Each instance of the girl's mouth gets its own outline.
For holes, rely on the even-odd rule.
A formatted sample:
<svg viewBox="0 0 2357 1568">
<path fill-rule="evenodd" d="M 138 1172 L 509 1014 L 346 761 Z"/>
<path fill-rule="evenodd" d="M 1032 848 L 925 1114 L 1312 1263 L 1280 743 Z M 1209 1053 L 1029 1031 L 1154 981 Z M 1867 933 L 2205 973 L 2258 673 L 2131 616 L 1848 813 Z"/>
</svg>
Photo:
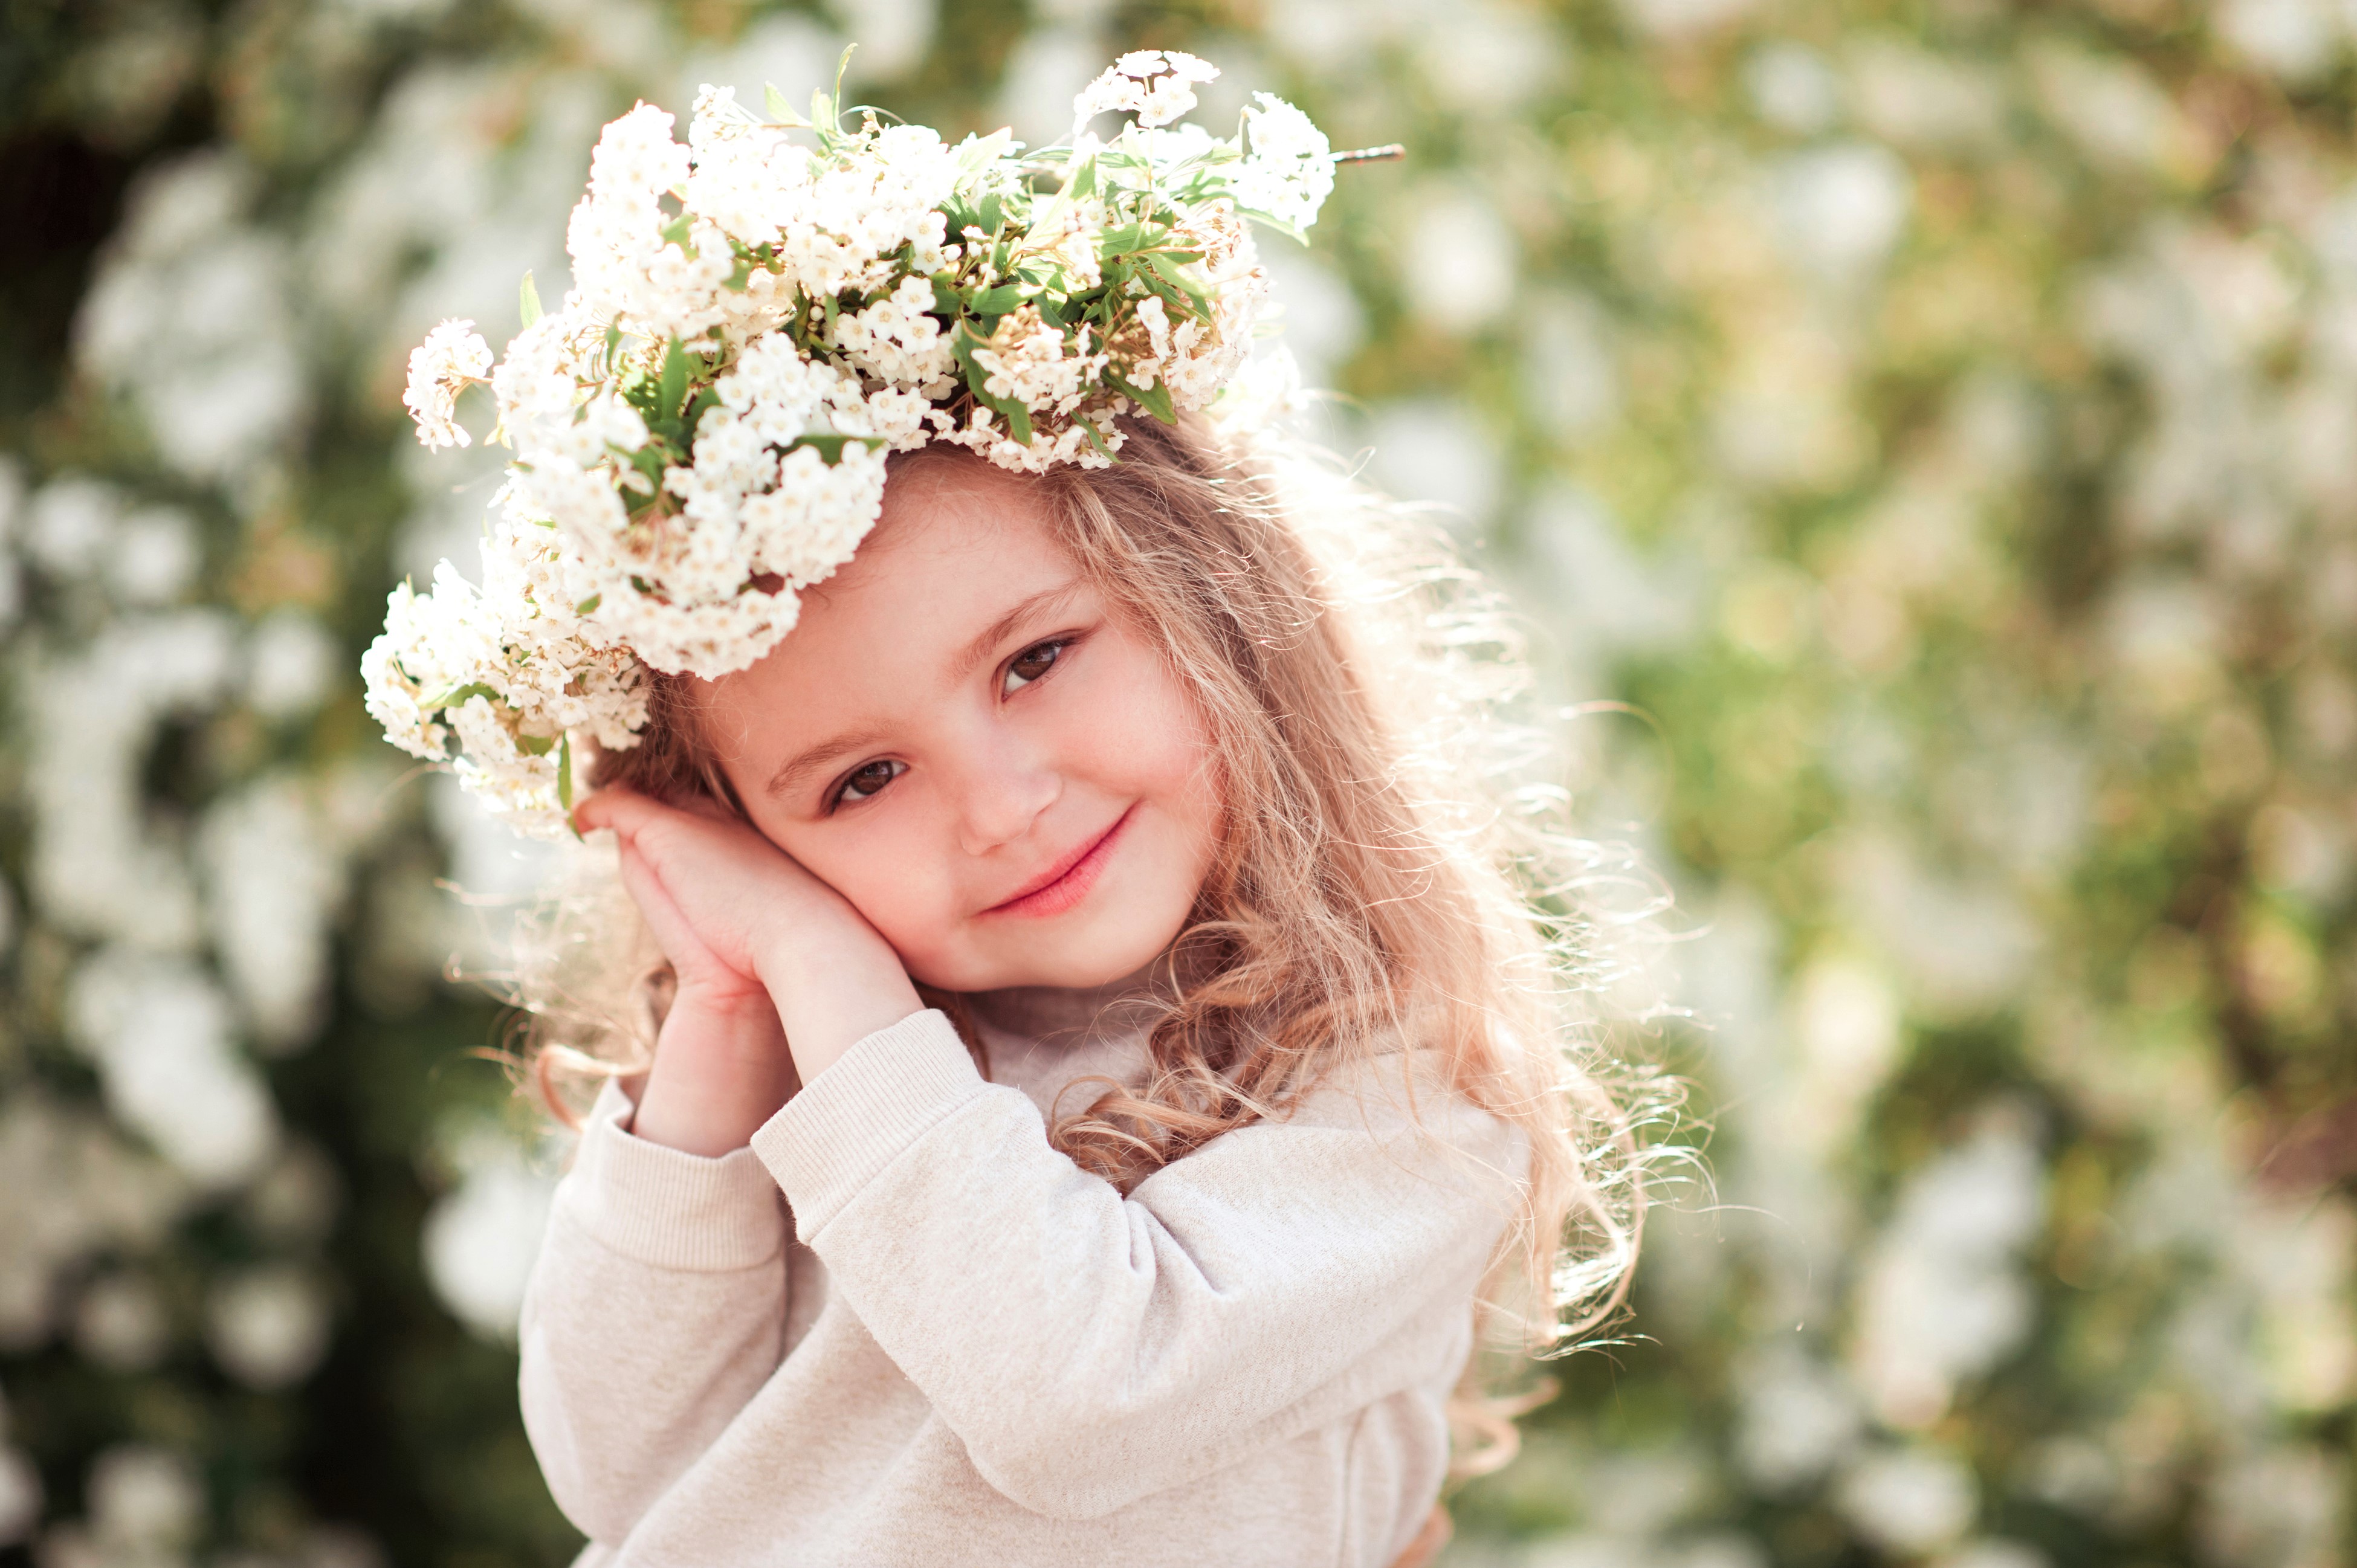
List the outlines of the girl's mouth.
<svg viewBox="0 0 2357 1568">
<path fill-rule="evenodd" d="M 1110 859 L 1118 836 L 1137 809 L 1135 801 L 1103 834 L 1017 895 L 984 911 L 985 915 L 1049 916 L 1063 913 L 1086 897 Z"/>
</svg>

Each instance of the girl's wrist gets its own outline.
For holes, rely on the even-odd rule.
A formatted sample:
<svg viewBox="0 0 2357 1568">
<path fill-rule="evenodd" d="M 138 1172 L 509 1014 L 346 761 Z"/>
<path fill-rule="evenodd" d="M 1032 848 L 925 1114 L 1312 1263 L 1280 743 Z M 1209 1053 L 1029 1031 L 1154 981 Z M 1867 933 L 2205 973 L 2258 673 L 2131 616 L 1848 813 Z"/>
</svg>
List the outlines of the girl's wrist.
<svg viewBox="0 0 2357 1568">
<path fill-rule="evenodd" d="M 778 1014 L 764 992 L 716 992 L 684 985 L 673 999 L 660 1033 L 654 1062 L 640 1091 L 631 1130 L 640 1138 L 700 1156 L 716 1157 L 745 1145 L 752 1134 L 788 1098 L 794 1084 Z"/>
<path fill-rule="evenodd" d="M 861 1039 L 921 1011 L 923 1005 L 895 951 L 871 930 L 862 929 L 775 944 L 761 956 L 758 968 L 782 1026 L 800 1080 L 806 1084 Z"/>
</svg>

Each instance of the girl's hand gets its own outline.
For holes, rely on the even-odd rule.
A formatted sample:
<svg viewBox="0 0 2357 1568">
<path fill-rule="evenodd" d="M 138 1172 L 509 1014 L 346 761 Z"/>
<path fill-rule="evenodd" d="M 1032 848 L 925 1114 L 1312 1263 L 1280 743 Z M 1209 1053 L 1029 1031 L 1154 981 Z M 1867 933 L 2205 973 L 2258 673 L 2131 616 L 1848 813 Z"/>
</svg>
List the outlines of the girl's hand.
<svg viewBox="0 0 2357 1568">
<path fill-rule="evenodd" d="M 701 1154 L 738 1147 L 785 1098 L 775 1034 L 781 1024 L 794 1069 L 805 1084 L 860 1038 L 920 1010 L 921 1004 L 892 949 L 845 899 L 735 818 L 665 806 L 628 789 L 600 790 L 576 809 L 575 822 L 584 832 L 608 828 L 618 835 L 624 882 L 679 977 L 679 988 L 637 1116 L 639 1135 Z"/>
</svg>

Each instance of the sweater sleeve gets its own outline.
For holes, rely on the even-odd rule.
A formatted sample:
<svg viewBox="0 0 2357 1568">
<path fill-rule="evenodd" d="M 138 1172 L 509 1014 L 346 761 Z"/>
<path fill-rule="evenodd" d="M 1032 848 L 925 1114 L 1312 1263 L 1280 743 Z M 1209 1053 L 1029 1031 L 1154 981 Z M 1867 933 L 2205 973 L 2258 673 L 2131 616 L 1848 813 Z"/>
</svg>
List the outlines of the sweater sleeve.
<svg viewBox="0 0 2357 1568">
<path fill-rule="evenodd" d="M 1524 1152 L 1518 1131 L 1430 1082 L 1411 1090 L 1400 1055 L 1379 1058 L 1355 1079 L 1309 1095 L 1292 1117 L 1232 1131 L 1148 1176 L 1127 1196 L 1049 1147 L 1039 1110 L 1019 1091 L 983 1081 L 943 1015 L 926 1011 L 863 1039 L 757 1132 L 752 1145 L 788 1196 L 802 1235 L 871 1334 L 963 1441 L 978 1472 L 1015 1502 L 1048 1516 L 1088 1519 L 1199 1477 L 1436 1373 L 1435 1350 L 1460 1356 L 1469 1300 L 1520 1197 Z"/>
<path fill-rule="evenodd" d="M 521 1403 L 527 1433 L 558 1507 L 593 1541 L 618 1544 L 658 1498 L 717 1436 L 781 1361 L 786 1307 L 785 1219 L 777 1186 L 749 1149 L 706 1159 L 643 1141 L 625 1131 L 634 1107 L 618 1084 L 608 1084 L 591 1111 L 573 1167 L 558 1185 L 545 1239 L 528 1285 L 520 1325 Z"/>
</svg>

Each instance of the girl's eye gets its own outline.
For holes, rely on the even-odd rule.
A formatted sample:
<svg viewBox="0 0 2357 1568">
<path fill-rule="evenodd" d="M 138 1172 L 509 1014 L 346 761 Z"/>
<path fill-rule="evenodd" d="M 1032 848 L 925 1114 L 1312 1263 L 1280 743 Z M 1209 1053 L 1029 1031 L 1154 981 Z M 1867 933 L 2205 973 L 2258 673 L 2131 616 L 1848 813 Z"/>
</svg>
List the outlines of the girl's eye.
<svg viewBox="0 0 2357 1568">
<path fill-rule="evenodd" d="M 1007 694 L 1044 676 L 1060 657 L 1067 645 L 1064 641 L 1048 641 L 1023 651 L 1008 665 L 1003 683 L 1003 694 Z"/>
<path fill-rule="evenodd" d="M 845 778 L 838 792 L 837 800 L 863 800 L 872 797 L 906 769 L 906 763 L 880 759 L 864 764 Z"/>
</svg>

